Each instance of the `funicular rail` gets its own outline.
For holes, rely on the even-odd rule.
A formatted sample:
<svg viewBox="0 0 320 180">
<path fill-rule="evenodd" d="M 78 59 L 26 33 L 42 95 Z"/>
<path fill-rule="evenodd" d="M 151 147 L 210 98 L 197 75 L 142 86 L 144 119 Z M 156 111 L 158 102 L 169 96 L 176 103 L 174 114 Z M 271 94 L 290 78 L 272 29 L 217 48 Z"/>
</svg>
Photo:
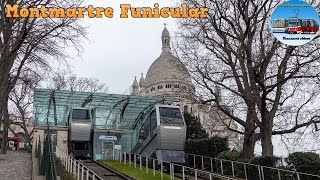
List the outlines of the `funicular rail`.
<svg viewBox="0 0 320 180">
<path fill-rule="evenodd" d="M 72 174 L 77 180 L 120 180 L 124 179 L 127 180 L 131 179 L 131 178 L 110 168 L 107 167 L 96 161 L 90 160 L 77 160 L 73 157 L 62 151 L 57 147 L 56 150 L 56 154 L 57 158 L 60 158 L 62 163 L 66 170 Z"/>
<path fill-rule="evenodd" d="M 92 160 L 92 162 L 103 168 L 108 170 L 108 172 L 109 170 L 111 174 L 113 174 L 121 179 L 128 180 L 133 179 L 131 178 L 125 174 L 124 174 L 113 169 L 97 161 Z"/>
</svg>

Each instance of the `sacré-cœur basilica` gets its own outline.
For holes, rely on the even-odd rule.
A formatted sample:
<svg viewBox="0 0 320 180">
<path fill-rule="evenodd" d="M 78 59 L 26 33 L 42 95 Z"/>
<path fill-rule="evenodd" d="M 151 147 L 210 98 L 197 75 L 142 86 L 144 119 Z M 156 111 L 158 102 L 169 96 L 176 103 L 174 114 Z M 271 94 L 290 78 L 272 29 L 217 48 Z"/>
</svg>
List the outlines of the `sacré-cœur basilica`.
<svg viewBox="0 0 320 180">
<path fill-rule="evenodd" d="M 176 99 L 175 105 L 180 106 L 183 112 L 187 112 L 194 116 L 199 118 L 203 127 L 210 136 L 216 135 L 222 137 L 227 137 L 229 140 L 229 147 L 231 150 L 236 148 L 241 142 L 239 135 L 236 133 L 229 131 L 225 124 L 230 124 L 233 129 L 237 129 L 237 125 L 216 108 L 201 104 L 196 99 L 195 94 L 196 90 L 191 79 L 191 77 L 185 65 L 176 57 L 172 54 L 170 46 L 170 34 L 166 27 L 165 27 L 162 33 L 162 52 L 159 57 L 155 60 L 149 68 L 145 77 L 144 78 L 142 73 L 139 83 L 135 77 L 132 87 L 131 94 L 141 96 L 155 96 L 172 98 Z"/>
</svg>

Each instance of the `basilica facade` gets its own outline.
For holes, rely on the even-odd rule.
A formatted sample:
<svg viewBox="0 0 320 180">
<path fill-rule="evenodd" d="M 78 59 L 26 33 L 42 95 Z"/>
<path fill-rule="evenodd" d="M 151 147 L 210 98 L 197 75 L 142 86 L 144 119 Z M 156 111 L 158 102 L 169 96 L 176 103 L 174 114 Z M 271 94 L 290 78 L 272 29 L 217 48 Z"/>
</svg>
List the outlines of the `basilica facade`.
<svg viewBox="0 0 320 180">
<path fill-rule="evenodd" d="M 144 78 L 142 73 L 139 82 L 135 77 L 132 87 L 131 94 L 139 96 L 155 96 L 172 98 L 176 99 L 175 105 L 180 106 L 182 110 L 198 118 L 203 127 L 210 136 L 217 135 L 221 137 L 227 137 L 229 140 L 229 148 L 234 149 L 240 142 L 238 135 L 235 133 L 228 131 L 226 124 L 230 126 L 234 129 L 237 129 L 236 125 L 221 112 L 215 108 L 204 105 L 199 103 L 195 95 L 196 90 L 194 85 L 193 85 L 191 77 L 185 65 L 176 57 L 172 54 L 170 44 L 170 34 L 165 26 L 161 37 L 162 43 L 162 51 L 160 55 L 152 64 L 149 68 L 145 77 Z"/>
</svg>

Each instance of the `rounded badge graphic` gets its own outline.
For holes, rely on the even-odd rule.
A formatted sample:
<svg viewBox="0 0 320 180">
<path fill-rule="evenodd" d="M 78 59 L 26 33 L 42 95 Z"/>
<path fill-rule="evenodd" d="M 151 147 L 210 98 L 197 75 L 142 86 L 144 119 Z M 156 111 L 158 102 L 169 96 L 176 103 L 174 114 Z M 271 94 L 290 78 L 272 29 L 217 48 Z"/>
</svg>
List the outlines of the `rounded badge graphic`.
<svg viewBox="0 0 320 180">
<path fill-rule="evenodd" d="M 318 12 L 309 4 L 307 2 L 299 0 L 289 0 L 277 6 L 273 12 L 271 16 L 270 23 L 270 27 L 271 31 L 276 38 L 283 43 L 289 45 L 296 46 L 303 45 L 311 41 L 319 32 L 319 27 L 320 21 Z"/>
</svg>

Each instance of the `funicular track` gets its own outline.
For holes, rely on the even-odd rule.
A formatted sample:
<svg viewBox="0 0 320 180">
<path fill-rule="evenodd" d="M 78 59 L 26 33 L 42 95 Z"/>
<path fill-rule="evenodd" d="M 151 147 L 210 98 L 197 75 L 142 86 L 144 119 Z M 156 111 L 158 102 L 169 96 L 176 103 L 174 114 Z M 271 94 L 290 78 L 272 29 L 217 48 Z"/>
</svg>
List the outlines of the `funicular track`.
<svg viewBox="0 0 320 180">
<path fill-rule="evenodd" d="M 93 159 L 78 160 L 66 153 L 61 150 L 57 147 L 56 150 L 56 157 L 60 159 L 65 169 L 70 173 L 77 179 L 86 180 L 128 180 L 133 179 L 128 176 L 109 167 L 99 162 L 92 160 Z"/>
<path fill-rule="evenodd" d="M 86 159 L 88 160 L 80 160 L 81 163 L 97 175 L 104 180 L 128 180 L 133 179 L 128 176 L 109 167 L 97 161 L 95 161 L 91 159 Z"/>
</svg>

